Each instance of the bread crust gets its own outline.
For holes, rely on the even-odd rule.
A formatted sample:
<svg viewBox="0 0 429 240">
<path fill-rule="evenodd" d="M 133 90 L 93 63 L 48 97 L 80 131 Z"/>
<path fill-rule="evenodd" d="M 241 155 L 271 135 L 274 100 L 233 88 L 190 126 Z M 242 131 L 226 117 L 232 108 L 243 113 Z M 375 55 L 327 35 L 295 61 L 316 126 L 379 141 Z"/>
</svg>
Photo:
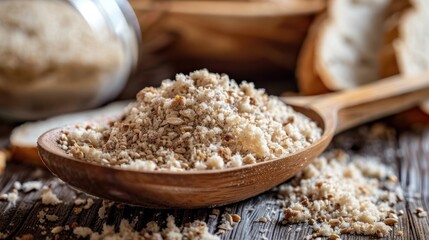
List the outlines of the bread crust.
<svg viewBox="0 0 429 240">
<path fill-rule="evenodd" d="M 297 69 L 297 75 L 299 88 L 301 93 L 305 95 L 313 95 L 325 93 L 330 91 L 324 84 L 320 78 L 316 70 L 315 65 L 315 51 L 316 43 L 319 33 L 319 28 L 327 18 L 326 13 L 318 17 L 313 24 L 310 29 L 306 39 L 299 55 Z"/>
</svg>

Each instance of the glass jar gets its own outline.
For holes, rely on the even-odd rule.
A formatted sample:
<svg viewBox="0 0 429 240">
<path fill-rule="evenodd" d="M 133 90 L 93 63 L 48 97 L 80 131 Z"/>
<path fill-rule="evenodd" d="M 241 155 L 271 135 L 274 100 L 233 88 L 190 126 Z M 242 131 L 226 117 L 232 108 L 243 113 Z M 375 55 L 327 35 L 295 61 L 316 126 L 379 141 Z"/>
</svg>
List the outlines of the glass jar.
<svg viewBox="0 0 429 240">
<path fill-rule="evenodd" d="M 139 50 L 140 32 L 137 18 L 132 8 L 126 0 L 20 0 L 2 0 L 0 4 L 0 117 L 8 119 L 29 120 L 42 118 L 62 113 L 86 109 L 98 106 L 116 97 L 122 90 L 132 70 L 137 64 Z"/>
</svg>

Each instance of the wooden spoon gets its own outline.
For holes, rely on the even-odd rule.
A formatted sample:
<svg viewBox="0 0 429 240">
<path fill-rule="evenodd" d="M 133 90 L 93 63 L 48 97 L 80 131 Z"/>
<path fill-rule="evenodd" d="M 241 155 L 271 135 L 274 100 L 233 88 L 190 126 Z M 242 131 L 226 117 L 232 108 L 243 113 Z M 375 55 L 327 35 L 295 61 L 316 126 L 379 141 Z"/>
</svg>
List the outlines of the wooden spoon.
<svg viewBox="0 0 429 240">
<path fill-rule="evenodd" d="M 287 180 L 303 169 L 327 147 L 335 133 L 368 121 L 412 107 L 429 96 L 429 74 L 412 77 L 404 77 L 398 76 L 387 79 L 353 90 L 312 97 L 285 98 L 284 101 L 294 106 L 295 110 L 301 112 L 315 121 L 324 131 L 320 140 L 304 150 L 276 159 L 246 166 L 222 170 L 211 170 L 179 172 L 144 171 L 135 171 L 97 165 L 73 158 L 65 153 L 57 144 L 62 129 L 54 129 L 43 134 L 38 140 L 38 148 L 44 163 L 51 172 L 70 185 L 83 191 L 99 197 L 130 204 L 161 208 L 171 207 L 176 208 L 195 208 L 229 204 L 257 195 Z"/>
<path fill-rule="evenodd" d="M 322 11 L 325 7 L 326 4 L 324 0 L 310 0 L 306 1 L 298 0 L 290 0 L 282 2 L 234 1 L 169 1 L 151 1 L 131 0 L 130 2 L 135 12 L 143 12 L 152 11 L 184 14 L 218 16 L 247 17 L 266 17 L 290 15 L 302 15 L 316 13 Z"/>
</svg>

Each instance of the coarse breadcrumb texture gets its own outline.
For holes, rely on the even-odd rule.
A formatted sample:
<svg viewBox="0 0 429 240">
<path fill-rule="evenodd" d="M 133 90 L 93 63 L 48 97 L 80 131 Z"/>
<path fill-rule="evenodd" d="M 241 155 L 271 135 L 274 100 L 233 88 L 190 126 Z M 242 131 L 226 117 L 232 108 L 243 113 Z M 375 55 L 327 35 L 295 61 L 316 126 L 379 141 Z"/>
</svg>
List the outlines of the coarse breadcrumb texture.
<svg viewBox="0 0 429 240">
<path fill-rule="evenodd" d="M 42 190 L 41 195 L 42 204 L 47 205 L 57 205 L 61 203 L 62 203 L 62 201 L 58 199 L 58 197 L 54 194 L 50 188 L 45 188 L 45 186 Z"/>
<path fill-rule="evenodd" d="M 72 130 L 64 132 L 59 141 L 60 146 L 77 158 L 100 164 L 138 170 L 170 170 L 174 171 L 191 170 L 218 169 L 241 166 L 271 159 L 295 152 L 307 147 L 320 138 L 321 130 L 314 122 L 302 114 L 298 113 L 275 97 L 269 96 L 262 90 L 255 89 L 254 84 L 245 82 L 238 84 L 226 75 L 210 73 L 206 70 L 199 70 L 186 75 L 177 73 L 175 81 L 164 80 L 160 88 L 146 88 L 137 93 L 137 102 L 129 106 L 123 118 L 107 126 L 103 124 L 79 126 Z"/>
<path fill-rule="evenodd" d="M 87 237 L 92 240 L 98 240 L 102 239 L 117 240 L 127 239 L 142 240 L 184 240 L 218 240 L 218 237 L 209 233 L 205 222 L 197 221 L 185 224 L 183 228 L 178 228 L 175 224 L 173 215 L 167 218 L 167 227 L 161 230 L 161 229 L 156 222 L 151 222 L 147 223 L 146 227 L 140 231 L 136 231 L 132 225 L 128 220 L 121 220 L 118 232 L 115 232 L 114 226 L 104 225 L 102 233 L 93 232 L 89 227 L 77 227 L 72 231 L 76 236 L 85 238 Z"/>
<path fill-rule="evenodd" d="M 319 158 L 310 165 L 289 184 L 281 186 L 279 192 L 279 197 L 285 199 L 279 203 L 284 204 L 284 223 L 308 222 L 313 225 L 314 234 L 309 237 L 329 237 L 333 238 L 341 234 L 351 234 L 374 235 L 381 237 L 385 236 L 392 230 L 391 225 L 398 223 L 398 216 L 392 207 L 403 198 L 397 179 L 389 168 L 377 162 L 378 159 L 366 158 L 356 156 L 350 157 L 342 151 L 334 151 Z"/>
</svg>

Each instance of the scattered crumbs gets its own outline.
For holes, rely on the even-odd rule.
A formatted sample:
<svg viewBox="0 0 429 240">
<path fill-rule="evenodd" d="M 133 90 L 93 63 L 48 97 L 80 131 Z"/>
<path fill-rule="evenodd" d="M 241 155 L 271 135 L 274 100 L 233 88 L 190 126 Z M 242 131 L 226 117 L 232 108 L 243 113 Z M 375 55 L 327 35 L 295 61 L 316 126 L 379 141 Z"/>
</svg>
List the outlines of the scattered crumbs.
<svg viewBox="0 0 429 240">
<path fill-rule="evenodd" d="M 59 218 L 57 215 L 51 214 L 47 214 L 46 217 L 47 220 L 53 222 L 57 221 Z"/>
<path fill-rule="evenodd" d="M 16 237 L 16 240 L 33 240 L 34 238 L 35 237 L 31 234 L 25 234 L 23 235 L 22 235 L 18 237 Z"/>
<path fill-rule="evenodd" d="M 241 221 L 241 217 L 237 214 L 231 214 L 227 212 L 226 213 L 222 215 L 222 218 L 220 222 L 221 223 L 218 227 L 218 231 L 217 234 L 223 234 L 227 232 L 225 231 L 229 231 L 233 229 L 233 225 L 234 226 Z M 231 210 L 227 208 L 224 210 L 229 211 Z"/>
<path fill-rule="evenodd" d="M 252 212 L 255 211 L 255 208 L 251 207 L 253 208 L 248 208 L 247 210 L 248 212 Z"/>
<path fill-rule="evenodd" d="M 102 206 L 99 208 L 98 213 L 99 218 L 102 219 L 106 218 L 106 210 L 112 206 L 115 203 L 107 200 L 103 200 L 102 202 Z"/>
<path fill-rule="evenodd" d="M 213 210 L 212 208 L 211 215 L 210 213 L 209 217 L 216 218 L 220 215 L 220 210 L 216 208 L 214 208 Z"/>
<path fill-rule="evenodd" d="M 398 236 L 402 237 L 404 235 L 403 231 L 399 230 L 397 233 L 397 237 Z"/>
<path fill-rule="evenodd" d="M 76 215 L 80 214 L 81 213 L 83 209 L 79 207 L 74 207 L 73 209 L 73 213 Z"/>
<path fill-rule="evenodd" d="M 64 228 L 64 230 L 68 231 L 69 229 L 70 231 L 70 226 L 69 225 L 65 225 Z"/>
<path fill-rule="evenodd" d="M 87 227 L 83 227 L 77 226 L 79 227 L 74 228 L 73 233 L 79 237 L 85 238 L 88 237 L 93 234 L 93 230 L 92 232 L 91 228 Z"/>
<path fill-rule="evenodd" d="M 303 229 L 299 227 L 295 229 L 295 232 L 298 232 L 302 230 Z"/>
<path fill-rule="evenodd" d="M 42 234 L 43 236 L 47 234 L 47 230 L 46 232 L 45 230 L 41 232 L 41 236 Z"/>
<path fill-rule="evenodd" d="M 269 221 L 270 221 L 269 217 L 268 217 L 262 216 L 264 217 L 260 217 L 257 221 L 257 222 L 261 222 L 265 223 Z"/>
<path fill-rule="evenodd" d="M 21 182 L 17 181 L 15 181 L 13 185 L 14 189 L 19 190 L 17 191 L 21 190 L 22 185 Z"/>
<path fill-rule="evenodd" d="M 21 188 L 24 193 L 27 193 L 34 190 L 37 191 L 41 189 L 43 185 L 41 181 L 29 181 L 22 184 L 22 188 Z"/>
<path fill-rule="evenodd" d="M 260 233 L 264 233 L 268 232 L 268 229 L 260 229 L 259 231 Z"/>
<path fill-rule="evenodd" d="M 415 213 L 416 211 L 416 215 L 420 218 L 428 217 L 427 216 L 427 212 L 423 209 L 419 207 L 417 207 Z"/>
<path fill-rule="evenodd" d="M 86 203 L 86 200 L 81 198 L 78 198 L 74 200 L 74 205 L 78 205 L 76 206 L 81 205 L 82 205 Z"/>
<path fill-rule="evenodd" d="M 156 240 L 169 239 L 183 239 L 206 240 L 219 240 L 219 237 L 210 234 L 205 222 L 197 220 L 191 223 L 187 223 L 182 227 L 180 228 L 175 225 L 175 220 L 173 216 L 169 216 L 167 219 L 167 226 L 162 230 L 157 223 L 152 221 L 146 224 L 148 225 L 140 231 L 136 231 L 128 221 L 129 220 L 121 220 L 118 232 L 115 232 L 115 227 L 104 224 L 103 229 L 101 233 L 93 232 L 90 228 L 77 226 L 74 228 L 73 233 L 79 237 L 88 238 L 92 240 L 111 239 L 126 239 L 141 240 L 152 239 Z"/>
<path fill-rule="evenodd" d="M 0 239 L 6 239 L 9 235 L 9 233 L 7 232 L 0 232 Z"/>
<path fill-rule="evenodd" d="M 90 207 L 94 204 L 94 200 L 92 198 L 88 198 L 86 201 L 86 203 L 84 207 L 82 208 L 87 209 L 92 208 Z"/>
<path fill-rule="evenodd" d="M 44 187 L 41 194 L 42 204 L 47 205 L 57 205 L 61 203 L 62 203 L 62 201 L 58 199 L 58 197 L 51 191 L 53 190 L 47 187 Z"/>
<path fill-rule="evenodd" d="M 368 157 L 350 156 L 342 151 L 332 151 L 320 157 L 301 172 L 289 183 L 280 186 L 278 195 L 282 198 L 284 209 L 284 217 L 283 224 L 305 222 L 309 222 L 313 230 L 312 238 L 325 237 L 332 239 L 339 239 L 340 234 L 353 234 L 370 235 L 380 237 L 386 236 L 398 222 L 398 216 L 393 208 L 400 200 L 396 197 L 402 194 L 399 184 L 391 169 L 381 163 L 375 158 Z"/>
<path fill-rule="evenodd" d="M 175 80 L 164 80 L 159 88 L 148 87 L 141 90 L 137 95 L 137 101 L 127 107 L 122 118 L 109 124 L 100 123 L 77 125 L 72 131 L 66 132 L 59 137 L 58 145 L 67 153 L 79 159 L 107 166 L 137 170 L 162 171 L 202 170 L 232 168 L 262 162 L 296 152 L 309 146 L 319 139 L 322 131 L 313 120 L 295 110 L 276 97 L 267 95 L 264 90 L 255 88 L 254 84 L 243 81 L 239 84 L 225 75 L 211 73 L 204 69 L 190 73 L 189 75 L 177 74 Z"/>
<path fill-rule="evenodd" d="M 18 192 L 16 189 L 13 189 L 12 191 L 7 194 L 7 201 L 13 205 L 15 206 L 18 199 L 19 199 Z"/>
<path fill-rule="evenodd" d="M 37 215 L 38 218 L 40 223 L 44 223 L 45 222 L 45 218 L 47 210 L 45 209 L 43 209 L 39 211 Z"/>
<path fill-rule="evenodd" d="M 237 223 L 241 221 L 241 217 L 237 214 L 232 214 L 231 217 L 232 217 L 232 221 L 235 223 Z"/>
</svg>

